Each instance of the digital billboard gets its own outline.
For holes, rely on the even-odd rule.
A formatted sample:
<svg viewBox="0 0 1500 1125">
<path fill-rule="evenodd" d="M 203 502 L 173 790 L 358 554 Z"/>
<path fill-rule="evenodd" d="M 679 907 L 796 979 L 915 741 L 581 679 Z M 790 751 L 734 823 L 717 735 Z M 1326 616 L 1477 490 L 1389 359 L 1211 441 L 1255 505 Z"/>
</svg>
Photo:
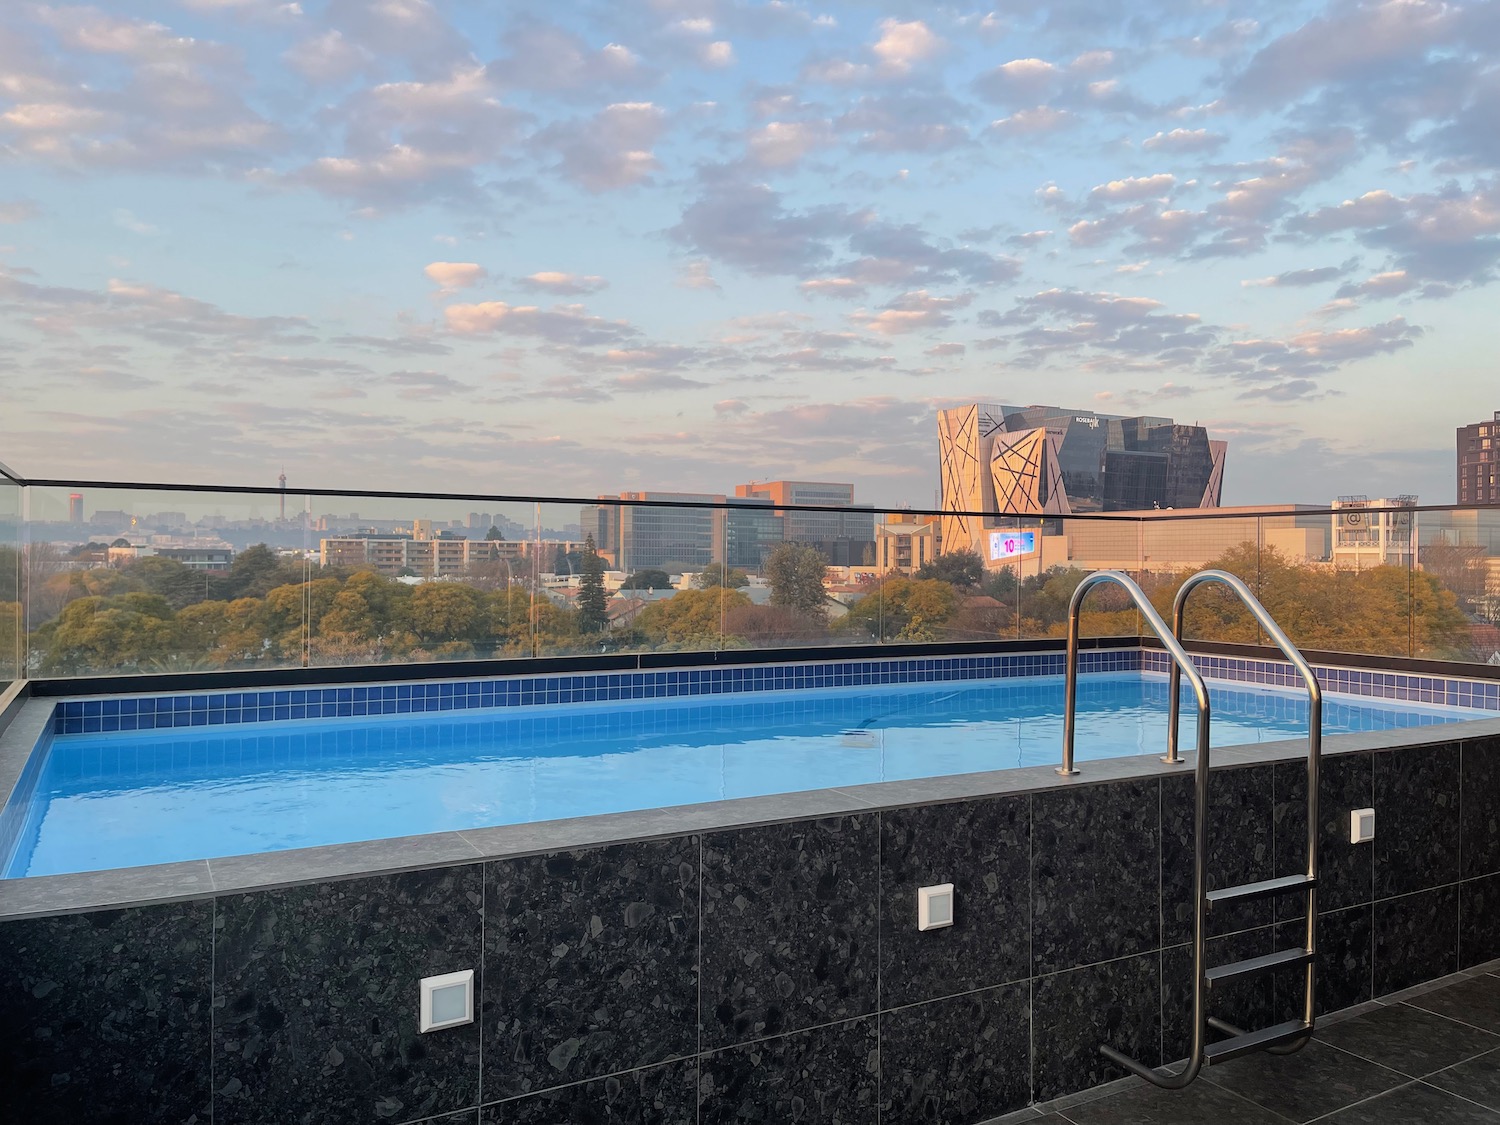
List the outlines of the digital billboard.
<svg viewBox="0 0 1500 1125">
<path fill-rule="evenodd" d="M 994 531 L 989 534 L 989 556 L 991 561 L 1013 558 L 1034 552 L 1036 548 L 1036 531 L 1024 531 L 1016 532 Z"/>
</svg>

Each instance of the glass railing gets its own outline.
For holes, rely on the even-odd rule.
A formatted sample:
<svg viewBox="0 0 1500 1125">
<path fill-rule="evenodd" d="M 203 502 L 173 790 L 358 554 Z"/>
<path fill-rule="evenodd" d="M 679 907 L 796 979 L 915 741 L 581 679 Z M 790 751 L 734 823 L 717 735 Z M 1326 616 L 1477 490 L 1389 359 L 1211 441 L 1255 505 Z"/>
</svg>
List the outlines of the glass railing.
<svg viewBox="0 0 1500 1125">
<path fill-rule="evenodd" d="M 23 489 L 21 483 L 0 467 L 0 694 L 23 675 L 25 644 L 24 614 L 22 604 L 22 579 L 25 555 L 23 545 Z"/>
<path fill-rule="evenodd" d="M 1500 508 L 1459 508 L 1189 512 L 1051 517 L 968 515 L 963 522 L 909 510 L 784 508 L 748 502 L 630 502 L 394 493 L 237 491 L 56 482 L 26 483 L 0 476 L 0 679 L 520 659 L 590 654 L 689 653 L 807 646 L 872 649 L 895 644 L 1036 640 L 1064 636 L 1070 596 L 1086 573 L 1107 567 L 1132 573 L 1165 617 L 1183 578 L 1210 565 L 1242 576 L 1295 642 L 1310 650 L 1443 660 L 1500 662 Z M 1247 612 L 1215 586 L 1195 593 L 1185 624 L 1189 639 L 1249 643 L 1265 641 Z M 1091 592 L 1081 624 L 1086 637 L 1141 636 L 1141 617 L 1121 592 L 1107 585 Z"/>
</svg>

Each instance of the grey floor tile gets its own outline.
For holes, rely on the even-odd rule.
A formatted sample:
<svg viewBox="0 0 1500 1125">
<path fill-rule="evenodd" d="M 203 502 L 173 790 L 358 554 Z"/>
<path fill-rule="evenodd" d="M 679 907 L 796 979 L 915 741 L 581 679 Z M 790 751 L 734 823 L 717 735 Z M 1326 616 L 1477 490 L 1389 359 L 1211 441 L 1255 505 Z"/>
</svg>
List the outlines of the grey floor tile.
<svg viewBox="0 0 1500 1125">
<path fill-rule="evenodd" d="M 1464 980 L 1437 991 L 1410 1000 L 1412 1005 L 1500 1034 L 1500 976 L 1485 975 Z"/>
<path fill-rule="evenodd" d="M 1500 1050 L 1470 1060 L 1426 1078 L 1426 1082 L 1500 1112 Z"/>
<path fill-rule="evenodd" d="M 1406 1076 L 1314 1041 L 1302 1050 L 1290 1056 L 1252 1055 L 1210 1068 L 1207 1079 L 1293 1121 L 1307 1122 L 1393 1088 L 1406 1081 Z"/>
<path fill-rule="evenodd" d="M 1351 1107 L 1321 1121 L 1318 1125 L 1500 1125 L 1500 1114 L 1420 1082 L 1415 1082 Z"/>
<path fill-rule="evenodd" d="M 1318 1040 L 1415 1078 L 1419 1078 L 1500 1047 L 1500 1037 L 1409 1004 L 1398 1003 L 1318 1031 Z"/>
<path fill-rule="evenodd" d="M 1181 1091 L 1166 1090 L 1143 1083 L 1131 1089 L 1066 1111 L 1066 1118 L 1076 1125 L 1200 1125 L 1211 1122 L 1215 1125 L 1285 1125 L 1288 1119 L 1227 1090 L 1206 1082 L 1196 1082 Z"/>
</svg>

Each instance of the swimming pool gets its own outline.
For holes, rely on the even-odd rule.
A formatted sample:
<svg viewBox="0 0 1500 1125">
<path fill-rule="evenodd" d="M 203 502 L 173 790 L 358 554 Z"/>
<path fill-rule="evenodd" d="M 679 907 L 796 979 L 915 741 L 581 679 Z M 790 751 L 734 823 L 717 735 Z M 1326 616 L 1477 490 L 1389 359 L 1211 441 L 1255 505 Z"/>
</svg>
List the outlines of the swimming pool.
<svg viewBox="0 0 1500 1125">
<path fill-rule="evenodd" d="M 711 696 L 480 709 L 454 713 L 260 722 L 247 726 L 55 735 L 24 806 L 7 808 L 17 840 L 4 860 L 4 878 L 16 878 L 173 862 L 852 785 L 1056 763 L 1061 743 L 1062 676 L 775 691 Z M 1155 673 L 1100 673 L 1080 681 L 1078 760 L 1160 752 L 1165 743 L 1166 681 Z M 1293 739 L 1306 733 L 1306 702 L 1297 692 L 1212 681 L 1215 746 Z M 1327 734 L 1392 729 L 1492 717 L 1492 711 L 1332 694 L 1325 699 L 1324 729 Z M 1184 715 L 1183 745 L 1192 746 L 1194 718 Z"/>
</svg>

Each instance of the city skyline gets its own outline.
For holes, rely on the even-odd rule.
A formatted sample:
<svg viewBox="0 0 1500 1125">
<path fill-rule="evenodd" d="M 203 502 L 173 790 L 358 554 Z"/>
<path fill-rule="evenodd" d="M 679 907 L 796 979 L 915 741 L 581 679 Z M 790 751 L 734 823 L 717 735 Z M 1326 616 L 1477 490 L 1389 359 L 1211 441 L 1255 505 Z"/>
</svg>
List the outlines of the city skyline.
<svg viewBox="0 0 1500 1125">
<path fill-rule="evenodd" d="M 311 486 L 590 495 L 775 477 L 851 481 L 868 503 L 929 507 L 939 480 L 932 432 L 938 411 L 970 401 L 1077 402 L 1104 413 L 1171 415 L 1233 445 L 1224 503 L 1324 502 L 1343 492 L 1453 499 L 1453 430 L 1497 409 L 1483 317 L 1500 250 L 1500 159 L 1491 124 L 1499 89 L 1487 67 L 1500 41 L 1492 7 L 1411 1 L 1262 4 L 1253 12 L 1179 3 L 952 6 L 682 0 L 634 7 L 580 4 L 523 10 L 454 3 L 131 0 L 108 6 L 14 5 L 0 21 L 0 144 L 8 173 L 0 197 L 1 458 L 25 475 L 250 484 L 287 476 Z"/>
</svg>

